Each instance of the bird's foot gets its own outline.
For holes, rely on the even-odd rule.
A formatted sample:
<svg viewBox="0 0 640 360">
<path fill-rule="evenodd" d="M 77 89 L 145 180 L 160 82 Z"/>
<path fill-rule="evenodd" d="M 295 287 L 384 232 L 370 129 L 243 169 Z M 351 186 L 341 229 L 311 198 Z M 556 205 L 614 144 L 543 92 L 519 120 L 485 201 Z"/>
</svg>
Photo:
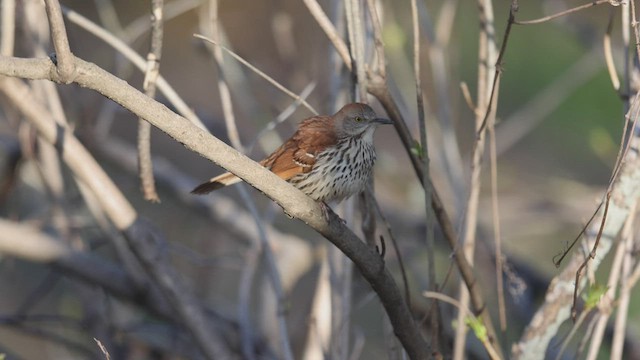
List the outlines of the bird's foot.
<svg viewBox="0 0 640 360">
<path fill-rule="evenodd" d="M 321 211 L 324 218 L 327 222 L 330 222 L 332 216 L 337 218 L 341 221 L 343 225 L 346 225 L 346 221 L 338 216 L 324 201 L 321 201 L 320 204 Z"/>
</svg>

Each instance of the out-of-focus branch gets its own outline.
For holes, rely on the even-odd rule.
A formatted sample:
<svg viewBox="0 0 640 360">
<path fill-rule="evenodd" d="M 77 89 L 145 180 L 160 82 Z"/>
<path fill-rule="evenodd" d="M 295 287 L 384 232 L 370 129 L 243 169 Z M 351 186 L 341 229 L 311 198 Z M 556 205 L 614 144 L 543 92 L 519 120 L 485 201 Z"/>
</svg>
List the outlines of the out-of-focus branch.
<svg viewBox="0 0 640 360">
<path fill-rule="evenodd" d="M 419 154 L 422 159 L 423 169 L 425 174 L 422 180 L 422 185 L 424 192 L 426 211 L 426 233 L 425 240 L 428 263 L 427 272 L 429 283 L 428 288 L 432 291 L 436 291 L 438 286 L 437 284 L 435 270 L 435 215 L 430 203 L 433 196 L 433 191 L 430 181 L 430 158 L 422 88 L 421 81 L 420 58 L 421 51 L 420 42 L 419 14 L 416 0 L 412 0 L 411 3 L 413 36 L 413 62 L 416 93 L 416 100 L 420 138 Z M 430 321 L 432 337 L 432 344 L 435 352 L 440 353 L 440 347 L 439 340 L 441 328 L 439 321 L 440 317 L 438 313 L 439 306 L 437 302 L 433 301 L 430 307 Z M 440 106 L 447 106 L 443 104 Z"/>
<path fill-rule="evenodd" d="M 514 359 L 520 358 L 524 355 L 533 353 L 544 354 L 552 337 L 557 333 L 559 327 L 570 315 L 573 296 L 573 290 L 575 286 L 584 287 L 585 280 L 575 285 L 575 273 L 589 254 L 578 251 L 560 274 L 553 279 L 546 293 L 545 302 L 538 310 L 521 338 L 519 343 L 513 347 L 512 355 Z M 632 208 L 640 196 L 640 160 L 638 154 L 640 139 L 634 137 L 625 158 L 621 163 L 619 174 L 611 188 L 611 196 L 608 213 L 596 255 L 591 260 L 588 266 L 592 269 L 597 269 L 603 259 L 612 247 L 614 240 L 622 227 Z M 585 234 L 585 242 L 591 248 L 600 228 L 600 221 L 594 221 Z"/>
<path fill-rule="evenodd" d="M 365 41 L 364 28 L 361 3 L 359 0 L 346 0 L 344 3 L 346 16 L 352 68 L 351 69 L 354 81 L 353 85 L 356 90 L 351 98 L 355 101 L 368 102 L 366 98 L 367 79 L 365 75 Z"/>
<path fill-rule="evenodd" d="M 262 71 L 257 68 L 234 52 L 230 49 L 220 44 L 215 41 L 204 36 L 199 34 L 194 34 L 194 37 L 201 39 L 219 47 L 226 52 L 235 59 L 241 63 L 246 66 L 255 73 L 267 81 L 281 91 L 292 98 L 298 101 L 314 115 L 318 115 L 317 111 L 305 100 L 298 95 L 292 92 L 279 83 L 274 79 Z"/>
<path fill-rule="evenodd" d="M 453 252 L 456 265 L 471 295 L 471 302 L 472 308 L 476 314 L 484 314 L 480 317 L 484 320 L 490 320 L 488 309 L 485 304 L 484 297 L 477 281 L 473 267 L 464 255 L 462 248 L 458 244 L 458 235 L 454 226 L 432 182 L 431 185 L 434 190 L 431 200 L 431 205 L 433 209 L 444 236 Z M 371 82 L 369 90 L 373 95 L 377 97 L 398 129 L 406 126 L 397 105 L 393 100 L 384 82 L 379 82 L 372 86 Z M 418 157 L 410 152 L 408 152 L 409 156 L 421 182 L 423 178 L 422 163 Z M 488 326 L 489 331 L 493 333 L 493 326 Z M 404 140 L 410 139 L 410 136 Z"/>
<path fill-rule="evenodd" d="M 320 26 L 333 44 L 344 63 L 346 67 L 350 70 L 352 69 L 351 58 L 348 47 L 342 39 L 331 21 L 324 12 L 316 0 L 304 0 L 305 4 L 316 21 Z"/>
<path fill-rule="evenodd" d="M 251 214 L 258 230 L 258 236 L 252 239 L 252 245 L 246 256 L 246 265 L 242 273 L 242 281 L 239 287 L 238 313 L 241 320 L 243 337 L 242 341 L 243 355 L 249 360 L 255 358 L 252 347 L 252 328 L 249 320 L 250 308 L 251 290 L 260 255 L 264 256 L 277 305 L 273 310 L 276 314 L 278 326 L 278 332 L 280 343 L 280 354 L 284 360 L 293 360 L 293 356 L 286 322 L 285 297 L 280 274 L 272 249 L 272 244 L 268 238 L 263 224 L 254 201 L 243 184 L 237 188 Z M 221 47 L 208 43 L 218 70 L 218 87 L 228 136 L 234 148 L 240 152 L 244 152 L 244 148 L 240 140 L 233 109 L 230 90 L 226 80 L 223 64 L 224 60 Z M 220 42 L 222 28 L 219 16 L 219 2 L 215 0 L 209 1 L 207 25 L 205 26 L 214 41 Z"/>
<path fill-rule="evenodd" d="M 326 221 L 318 204 L 298 190 L 258 164 L 173 112 L 129 86 L 124 82 L 95 65 L 76 58 L 77 77 L 76 82 L 80 85 L 97 91 L 118 103 L 135 114 L 145 119 L 191 150 L 210 159 L 241 178 L 264 193 L 279 204 L 290 215 L 300 219 L 329 240 L 352 259 L 364 277 L 378 295 L 390 318 L 396 334 L 411 357 L 416 359 L 429 358 L 430 351 L 400 294 L 400 290 L 377 253 L 366 245 L 333 214 L 329 214 L 329 222 Z M 23 59 L 0 57 L 0 74 L 35 79 L 59 80 L 54 65 L 47 59 Z M 41 131 L 47 132 L 49 140 L 56 139 L 56 130 L 51 123 L 43 124 Z M 5 80 L 0 81 L 0 89 L 7 95 L 7 86 L 20 82 Z M 132 209 L 128 221 L 120 224 L 131 226 L 136 214 Z M 68 146 L 71 142 L 64 142 L 64 155 L 69 156 Z M 139 228 L 126 233 L 130 235 L 138 234 Z M 61 131 L 62 137 L 66 133 Z"/>
<path fill-rule="evenodd" d="M 15 0 L 5 0 L 0 3 L 0 54 L 4 56 L 11 56 L 13 55 L 15 40 L 15 21 L 16 5 Z"/>
<path fill-rule="evenodd" d="M 54 47 L 56 52 L 56 57 L 57 65 L 56 70 L 60 77 L 60 81 L 67 84 L 72 82 L 75 70 L 75 64 L 73 54 L 71 53 L 60 5 L 58 0 L 45 0 L 45 5 Z"/>
<path fill-rule="evenodd" d="M 139 69 L 143 71 L 146 67 L 146 62 L 143 57 L 137 53 L 123 41 L 119 39 L 109 32 L 95 24 L 85 17 L 74 11 L 63 7 L 63 11 L 68 20 L 77 25 L 83 28 L 115 49 L 135 65 Z M 198 117 L 161 75 L 158 75 L 157 82 L 157 88 L 177 110 L 177 111 L 202 129 L 207 129 Z"/>
<path fill-rule="evenodd" d="M 602 4 L 607 3 L 613 4 L 613 0 L 596 0 L 589 3 L 565 10 L 558 13 L 543 17 L 538 19 L 530 20 L 525 20 L 515 21 L 514 23 L 518 25 L 525 25 L 538 24 L 544 22 L 549 21 L 556 18 L 567 15 L 574 12 Z"/>
<path fill-rule="evenodd" d="M 127 302 L 137 305 L 152 314 L 166 320 L 179 323 L 180 319 L 165 300 L 158 292 L 158 288 L 154 284 L 147 282 L 142 284 L 132 278 L 121 266 L 87 252 L 79 251 L 48 235 L 31 226 L 0 219 L 0 254 L 7 256 L 48 265 L 73 279 L 76 279 L 92 287 L 99 287 L 110 295 Z M 231 339 L 239 337 L 236 323 L 212 311 L 208 310 L 205 317 L 221 332 Z M 171 351 L 176 351 L 175 346 Z"/>
<path fill-rule="evenodd" d="M 152 22 L 151 31 L 151 41 L 150 50 L 147 57 L 145 76 L 143 86 L 146 95 L 152 98 L 155 98 L 157 77 L 159 76 L 159 71 L 162 52 L 164 13 L 164 0 L 152 0 L 151 16 Z M 142 119 L 138 120 L 138 156 L 139 176 L 144 199 L 151 202 L 159 202 L 160 200 L 156 190 L 151 157 L 151 125 Z"/>
<path fill-rule="evenodd" d="M 493 123 L 495 119 L 495 110 L 492 106 L 498 83 L 498 70 L 491 71 L 500 66 L 500 57 L 497 53 L 492 0 L 477 0 L 480 29 L 478 40 L 478 60 L 477 91 L 474 132 L 476 136 L 471 157 L 471 171 L 469 183 L 468 197 L 463 211 L 467 214 L 464 219 L 462 244 L 464 255 L 469 262 L 473 265 L 475 257 L 479 199 L 481 182 L 481 173 L 486 141 L 486 121 Z M 453 359 L 458 360 L 465 358 L 467 327 L 460 326 L 456 328 L 453 353 Z M 463 324 L 468 315 L 466 310 L 469 305 L 470 295 L 462 279 L 459 286 L 459 300 L 461 304 L 457 318 L 458 323 Z M 495 71 L 495 77 L 491 76 Z M 498 341 L 494 337 L 493 341 Z"/>
<path fill-rule="evenodd" d="M 208 358 L 225 357 L 231 356 L 226 345 L 210 327 L 200 305 L 196 304 L 192 294 L 184 288 L 164 259 L 157 258 L 158 247 L 164 243 L 164 239 L 150 225 L 138 218 L 136 212 L 123 195 L 94 159 L 68 129 L 51 120 L 48 114 L 31 95 L 27 86 L 19 80 L 0 77 L 0 90 L 38 131 L 42 138 L 55 145 L 63 155 L 63 159 L 74 174 L 96 194 L 101 205 L 118 230 L 124 234 L 131 248 L 147 271 L 158 284 L 174 309 L 180 314 L 185 325 L 191 332 L 202 351 Z M 76 79 L 86 77 L 86 69 L 78 69 L 78 65 L 87 64 L 75 58 L 76 72 Z M 59 77 L 54 65 L 51 61 L 45 59 L 48 76 Z M 0 63 L 7 58 L 0 57 Z M 125 83 L 121 80 L 117 80 L 121 84 Z M 181 118 L 189 124 L 188 120 Z"/>
</svg>

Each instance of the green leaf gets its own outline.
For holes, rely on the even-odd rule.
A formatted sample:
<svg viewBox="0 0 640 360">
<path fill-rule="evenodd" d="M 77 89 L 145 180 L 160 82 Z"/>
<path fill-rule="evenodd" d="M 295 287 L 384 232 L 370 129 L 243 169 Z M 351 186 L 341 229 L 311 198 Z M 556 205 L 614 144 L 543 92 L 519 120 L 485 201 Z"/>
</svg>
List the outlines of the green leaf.
<svg viewBox="0 0 640 360">
<path fill-rule="evenodd" d="M 591 285 L 586 293 L 582 296 L 585 303 L 585 311 L 589 311 L 597 306 L 601 299 L 608 289 L 609 287 L 595 283 Z"/>
<path fill-rule="evenodd" d="M 468 317 L 465 319 L 465 323 L 471 328 L 475 335 L 480 341 L 485 342 L 487 339 L 487 332 L 486 328 L 480 319 L 479 319 L 475 317 Z"/>
<path fill-rule="evenodd" d="M 422 146 L 419 142 L 415 141 L 411 149 L 410 148 L 411 153 L 417 156 L 422 159 L 424 155 L 424 150 Z"/>
</svg>

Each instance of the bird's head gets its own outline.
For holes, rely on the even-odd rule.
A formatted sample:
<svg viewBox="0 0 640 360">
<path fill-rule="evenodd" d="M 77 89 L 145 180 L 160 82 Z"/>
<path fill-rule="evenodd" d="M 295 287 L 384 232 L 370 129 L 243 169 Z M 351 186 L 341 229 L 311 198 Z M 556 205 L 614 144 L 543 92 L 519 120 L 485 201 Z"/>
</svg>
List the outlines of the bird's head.
<svg viewBox="0 0 640 360">
<path fill-rule="evenodd" d="M 334 115 L 335 122 L 334 125 L 339 137 L 344 137 L 363 136 L 372 141 L 374 132 L 378 125 L 385 124 L 393 124 L 390 120 L 378 117 L 374 110 L 368 105 L 361 103 L 351 103 L 346 105 Z"/>
</svg>

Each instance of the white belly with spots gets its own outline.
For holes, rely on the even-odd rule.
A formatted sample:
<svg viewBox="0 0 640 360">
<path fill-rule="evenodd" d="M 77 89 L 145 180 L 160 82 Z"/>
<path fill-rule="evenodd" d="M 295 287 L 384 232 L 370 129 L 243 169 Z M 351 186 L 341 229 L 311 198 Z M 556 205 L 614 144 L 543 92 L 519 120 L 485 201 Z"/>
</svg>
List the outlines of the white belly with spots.
<svg viewBox="0 0 640 360">
<path fill-rule="evenodd" d="M 364 190 L 372 171 L 376 156 L 372 143 L 361 138 L 351 138 L 343 140 L 339 145 L 317 155 L 317 160 L 312 170 L 308 173 L 299 175 L 289 180 L 295 186 L 316 201 L 340 201 Z"/>
</svg>

